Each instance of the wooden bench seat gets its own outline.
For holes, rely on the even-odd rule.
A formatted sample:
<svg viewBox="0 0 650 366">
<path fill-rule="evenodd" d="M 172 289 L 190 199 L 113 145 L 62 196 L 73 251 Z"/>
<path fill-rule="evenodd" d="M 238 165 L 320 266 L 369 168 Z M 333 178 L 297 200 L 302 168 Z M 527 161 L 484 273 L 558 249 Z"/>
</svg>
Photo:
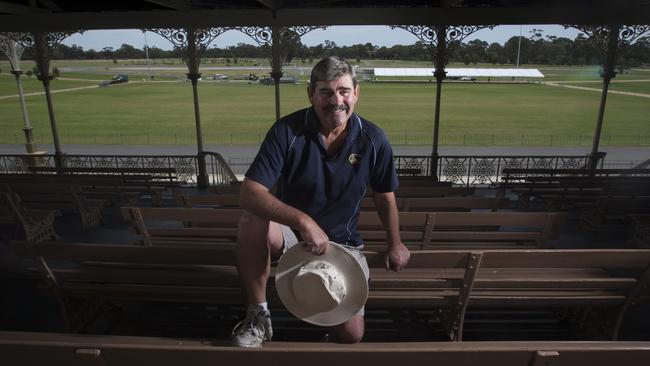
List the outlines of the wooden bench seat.
<svg viewBox="0 0 650 366">
<path fill-rule="evenodd" d="M 135 233 L 141 235 L 143 244 L 147 246 L 158 245 L 190 245 L 223 244 L 231 247 L 236 242 L 237 234 L 237 225 L 243 210 L 239 209 L 186 208 L 156 208 L 134 207 L 121 207 L 123 219 L 134 222 Z"/>
<path fill-rule="evenodd" d="M 650 341 L 527 341 L 437 342 L 367 342 L 351 345 L 297 341 L 293 342 L 272 341 L 257 349 L 234 348 L 226 341 L 209 342 L 185 338 L 140 337 L 111 335 L 95 335 L 30 332 L 0 331 L 0 352 L 9 364 L 38 365 L 52 363 L 63 365 L 141 366 L 143 361 L 160 366 L 225 364 L 230 365 L 252 365 L 272 361 L 286 365 L 308 364 L 315 366 L 335 365 L 348 366 L 361 363 L 377 366 L 391 366 L 403 363 L 419 364 L 470 366 L 518 366 L 573 365 L 608 366 L 619 364 L 627 366 L 644 366 L 650 357 Z"/>
<path fill-rule="evenodd" d="M 616 227 L 627 227 L 631 222 L 630 217 L 634 215 L 650 215 L 650 196 L 638 197 L 630 196 L 632 197 L 604 197 L 595 201 L 580 202 L 576 204 L 580 212 L 580 218 L 583 228 L 592 230 L 603 229 L 612 229 Z"/>
<path fill-rule="evenodd" d="M 396 197 L 396 204 L 399 212 L 410 211 L 470 211 L 474 209 L 482 209 L 495 211 L 501 208 L 507 208 L 509 203 L 507 199 L 491 197 L 482 197 L 471 196 L 467 197 L 427 197 L 423 198 L 403 197 Z M 231 194 L 211 194 L 209 195 L 183 195 L 182 199 L 184 207 L 198 207 L 233 208 L 241 208 L 239 195 Z M 374 200 L 370 197 L 365 197 L 361 204 L 361 209 L 366 210 L 375 210 Z"/>
<path fill-rule="evenodd" d="M 562 213 L 485 212 L 400 212 L 400 233 L 405 244 L 412 250 L 470 247 L 482 248 L 533 247 L 542 247 L 546 241 L 554 237 L 557 226 L 566 221 L 566 214 Z M 381 245 L 387 239 L 377 212 L 363 211 L 360 214 L 358 228 L 367 248 L 377 249 L 377 244 Z"/>
<path fill-rule="evenodd" d="M 485 248 L 524 247 L 542 247 L 546 241 L 552 238 L 558 225 L 565 220 L 567 214 L 561 213 L 474 212 L 440 212 L 436 213 L 420 212 L 399 212 L 400 232 L 403 241 L 411 250 L 419 250 L 431 248 L 458 248 L 462 247 Z M 187 208 L 151 208 L 123 207 L 121 211 L 124 219 L 134 222 L 134 231 L 141 236 L 144 245 L 182 245 L 187 246 L 220 245 L 221 248 L 234 247 L 237 237 L 237 223 L 244 210 L 235 208 L 230 209 L 197 207 Z M 386 233 L 376 211 L 360 211 L 358 229 L 367 247 L 375 249 L 386 241 Z"/>
<path fill-rule="evenodd" d="M 439 185 L 407 185 L 399 187 L 395 192 L 396 197 L 435 197 L 458 196 L 470 196 L 474 194 L 476 188 L 470 187 L 456 187 L 445 184 L 441 184 Z M 211 187 L 211 191 L 218 194 L 239 194 L 240 185 L 223 185 L 221 186 Z M 366 196 L 368 197 L 372 196 L 372 190 L 368 189 L 366 192 Z"/>
<path fill-rule="evenodd" d="M 85 227 L 97 226 L 102 221 L 102 210 L 106 202 L 105 200 L 87 199 L 83 194 L 80 185 L 76 184 L 57 184 L 21 183 L 6 183 L 0 188 L 12 193 L 19 197 L 21 205 L 27 209 L 48 210 L 55 210 L 63 212 L 73 212 L 80 215 L 82 225 Z"/>
<path fill-rule="evenodd" d="M 170 182 L 163 180 L 155 180 L 155 175 L 145 174 L 133 174 L 121 175 L 96 173 L 98 174 L 0 174 L 0 182 L 15 183 L 62 184 L 79 184 L 84 195 L 90 198 L 106 199 L 115 205 L 134 205 L 139 198 L 150 198 L 156 206 L 162 203 L 163 195 L 168 189 L 172 189 L 172 194 L 177 198 L 180 194 L 180 188 L 181 182 Z"/>
<path fill-rule="evenodd" d="M 590 185 L 571 187 L 566 186 L 548 187 L 521 187 L 512 189 L 512 192 L 518 195 L 517 204 L 518 207 L 528 207 L 531 199 L 538 199 L 542 201 L 547 208 L 554 210 L 571 210 L 575 209 L 577 203 L 586 202 L 599 202 L 611 198 L 650 197 L 650 185 L 626 185 L 622 184 L 609 187 L 605 187 L 596 185 Z"/>
<path fill-rule="evenodd" d="M 400 187 L 394 192 L 396 197 L 437 197 L 460 196 L 470 196 L 474 194 L 476 188 L 470 187 L 437 186 L 403 186 L 405 187 Z M 373 193 L 371 189 L 366 190 L 366 197 L 371 197 Z"/>
<path fill-rule="evenodd" d="M 371 276 L 367 308 L 425 309 L 436 310 L 451 339 L 462 341 L 463 323 L 468 310 L 485 308 L 519 308 L 538 307 L 594 309 L 614 309 L 614 318 L 598 318 L 598 322 L 610 321 L 609 337 L 616 339 L 625 314 L 631 304 L 647 300 L 649 293 L 644 289 L 650 279 L 650 250 L 542 250 L 414 251 L 406 270 L 397 273 L 385 271 L 384 253 L 366 252 Z M 236 304 L 242 303 L 243 296 L 235 268 L 235 255 L 233 251 L 210 248 L 189 248 L 49 242 L 39 243 L 12 242 L 9 249 L 19 255 L 35 258 L 46 281 L 57 296 L 71 326 L 80 325 L 80 310 L 75 307 L 75 299 L 134 300 Z M 279 304 L 271 278 L 267 292 L 271 303 Z"/>
</svg>

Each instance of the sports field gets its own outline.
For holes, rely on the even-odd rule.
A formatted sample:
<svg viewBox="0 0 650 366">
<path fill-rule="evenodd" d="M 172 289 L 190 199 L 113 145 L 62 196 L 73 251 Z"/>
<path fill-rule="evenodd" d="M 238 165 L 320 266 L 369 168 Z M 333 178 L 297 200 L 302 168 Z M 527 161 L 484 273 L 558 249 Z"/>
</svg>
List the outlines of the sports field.
<svg viewBox="0 0 650 366">
<path fill-rule="evenodd" d="M 540 70 L 547 76 L 543 81 L 555 84 L 516 84 L 489 82 L 450 82 L 443 85 L 441 117 L 441 141 L 448 145 L 522 145 L 583 145 L 591 143 L 600 96 L 600 84 L 596 68 L 558 66 Z M 61 140 L 65 143 L 190 144 L 194 142 L 194 116 L 191 84 L 175 77 L 171 71 L 159 74 L 152 81 L 142 82 L 142 69 L 126 84 L 98 88 L 99 80 L 107 80 L 111 71 L 105 66 L 91 71 L 62 72 L 61 77 L 52 82 L 53 93 L 53 99 Z M 207 80 L 199 85 L 202 124 L 206 143 L 255 144 L 274 120 L 274 87 L 237 80 L 217 82 Z M 396 144 L 430 145 L 434 111 L 435 83 L 364 82 L 361 87 L 361 98 L 356 109 L 360 114 L 381 126 Z M 636 95 L 611 93 L 608 98 L 603 133 L 603 144 L 622 145 L 650 145 L 650 70 L 634 69 L 628 74 L 618 75 L 610 90 L 640 94 Z M 4 133 L 0 135 L 0 143 L 21 143 L 23 122 L 13 75 L 7 73 L 8 67 L 4 63 L 0 77 L 0 127 Z M 30 95 L 26 99 L 37 143 L 51 142 L 48 116 L 44 95 Z M 281 84 L 282 114 L 308 106 L 305 81 L 296 85 Z M 25 93 L 42 92 L 42 85 L 33 77 L 23 77 Z M 232 75 L 246 72 L 237 69 Z"/>
</svg>

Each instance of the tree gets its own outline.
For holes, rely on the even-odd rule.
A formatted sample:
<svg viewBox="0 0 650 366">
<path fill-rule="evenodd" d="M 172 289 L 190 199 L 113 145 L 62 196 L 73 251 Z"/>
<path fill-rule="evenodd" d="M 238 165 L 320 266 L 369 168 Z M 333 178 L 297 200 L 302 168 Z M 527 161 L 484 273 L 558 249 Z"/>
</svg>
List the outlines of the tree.
<svg viewBox="0 0 650 366">
<path fill-rule="evenodd" d="M 505 43 L 503 48 L 504 50 L 505 62 L 510 64 L 514 64 L 516 63 L 520 37 L 516 36 L 513 36 Z M 528 58 L 531 41 L 527 39 L 522 37 L 521 40 L 521 45 L 520 56 L 519 60 L 520 64 L 524 64 L 528 63 Z"/>
<path fill-rule="evenodd" d="M 119 49 L 114 52 L 114 57 L 122 59 L 140 59 L 146 57 L 143 51 L 132 46 L 127 44 L 122 44 Z"/>
<path fill-rule="evenodd" d="M 113 47 L 104 47 L 100 53 L 100 57 L 104 59 L 112 59 L 113 57 Z"/>
<path fill-rule="evenodd" d="M 506 58 L 504 52 L 504 47 L 498 43 L 494 42 L 487 47 L 486 54 L 486 58 L 487 62 L 494 64 L 501 63 L 501 64 L 506 63 Z"/>
<path fill-rule="evenodd" d="M 283 54 L 282 56 L 284 64 L 290 63 L 293 59 L 293 58 L 297 56 L 298 52 L 302 45 L 299 34 L 292 30 L 286 29 L 281 34 L 280 41 L 281 47 Z"/>
</svg>

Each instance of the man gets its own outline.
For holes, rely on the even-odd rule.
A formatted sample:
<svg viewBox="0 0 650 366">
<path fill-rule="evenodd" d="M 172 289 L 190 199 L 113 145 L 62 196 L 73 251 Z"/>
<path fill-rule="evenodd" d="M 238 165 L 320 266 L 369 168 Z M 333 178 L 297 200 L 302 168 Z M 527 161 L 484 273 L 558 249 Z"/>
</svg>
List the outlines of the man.
<svg viewBox="0 0 650 366">
<path fill-rule="evenodd" d="M 302 240 L 313 253 L 319 256 L 327 251 L 330 240 L 349 247 L 365 263 L 361 250 L 363 242 L 356 230 L 359 208 L 367 187 L 373 188 L 375 205 L 387 233 L 387 267 L 397 272 L 406 266 L 410 253 L 401 241 L 394 192 L 398 185 L 391 148 L 382 130 L 353 112 L 359 96 L 359 88 L 353 68 L 346 61 L 336 57 L 326 57 L 313 68 L 307 92 L 312 106 L 283 117 L 271 127 L 241 186 L 240 203 L 247 210 L 240 219 L 238 233 L 238 268 L 249 304 L 246 317 L 233 331 L 233 344 L 242 347 L 258 347 L 272 336 L 272 327 L 266 300 L 266 284 L 269 276 L 271 259 L 277 260 L 287 248 Z M 344 343 L 360 343 L 364 332 L 363 310 L 346 322 L 329 329 L 329 340 Z M 278 182 L 278 198 L 268 192 Z"/>
</svg>

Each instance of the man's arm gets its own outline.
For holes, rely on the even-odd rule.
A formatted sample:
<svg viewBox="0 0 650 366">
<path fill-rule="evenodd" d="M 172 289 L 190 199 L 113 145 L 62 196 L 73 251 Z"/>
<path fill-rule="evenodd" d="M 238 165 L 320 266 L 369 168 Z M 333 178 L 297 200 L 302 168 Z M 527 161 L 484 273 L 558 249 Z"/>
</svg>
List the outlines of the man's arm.
<svg viewBox="0 0 650 366">
<path fill-rule="evenodd" d="M 375 192 L 373 198 L 377 211 L 387 234 L 387 243 L 388 245 L 386 261 L 386 267 L 395 271 L 405 268 L 410 257 L 410 252 L 402 242 L 400 237 L 399 228 L 399 221 L 398 212 L 395 200 L 395 196 L 393 192 Z"/>
<path fill-rule="evenodd" d="M 329 238 L 316 222 L 308 215 L 301 211 L 284 203 L 271 194 L 265 186 L 249 178 L 245 178 L 240 189 L 240 202 L 241 206 L 259 217 L 288 226 L 299 231 L 303 241 L 311 245 L 313 253 L 319 255 L 325 253 L 329 242 Z"/>
</svg>

